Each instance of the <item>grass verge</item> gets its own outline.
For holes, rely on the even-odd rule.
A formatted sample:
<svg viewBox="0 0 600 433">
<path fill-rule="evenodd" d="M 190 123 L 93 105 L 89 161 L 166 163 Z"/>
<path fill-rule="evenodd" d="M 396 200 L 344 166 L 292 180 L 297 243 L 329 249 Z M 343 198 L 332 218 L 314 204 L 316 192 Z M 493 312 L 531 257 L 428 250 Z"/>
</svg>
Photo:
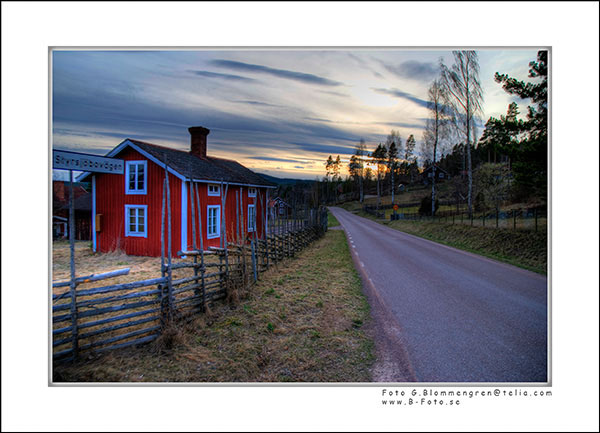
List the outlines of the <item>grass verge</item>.
<svg viewBox="0 0 600 433">
<path fill-rule="evenodd" d="M 370 382 L 373 360 L 373 341 L 364 328 L 370 317 L 369 306 L 362 292 L 360 279 L 354 268 L 344 233 L 334 230 L 292 259 L 287 260 L 261 275 L 260 281 L 235 305 L 220 303 L 215 305 L 209 314 L 201 315 L 183 329 L 178 329 L 167 335 L 169 341 L 137 348 L 115 351 L 71 365 L 58 366 L 54 370 L 54 382 L 99 382 Z"/>
<path fill-rule="evenodd" d="M 532 230 L 518 230 L 490 227 L 473 226 L 440 222 L 403 220 L 387 221 L 375 218 L 359 209 L 352 201 L 344 207 L 360 216 L 367 218 L 397 230 L 453 247 L 478 254 L 545 275 L 547 274 L 547 234 L 545 230 L 536 232 Z"/>
<path fill-rule="evenodd" d="M 331 211 L 328 210 L 328 227 L 335 227 L 340 225 L 339 221 L 336 218 Z"/>
<path fill-rule="evenodd" d="M 399 220 L 397 221 L 378 221 L 392 228 L 450 246 L 485 256 L 545 275 L 547 271 L 547 232 L 536 232 L 529 230 L 517 231 L 499 228 L 473 227 L 457 224 L 453 225 L 445 223 Z"/>
</svg>

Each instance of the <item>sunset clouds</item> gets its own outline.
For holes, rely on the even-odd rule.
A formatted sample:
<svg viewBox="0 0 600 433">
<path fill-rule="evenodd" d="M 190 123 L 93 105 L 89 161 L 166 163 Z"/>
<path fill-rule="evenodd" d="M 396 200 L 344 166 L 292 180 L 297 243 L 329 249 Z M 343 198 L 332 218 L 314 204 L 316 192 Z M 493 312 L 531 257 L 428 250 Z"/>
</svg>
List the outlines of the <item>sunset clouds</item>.
<svg viewBox="0 0 600 433">
<path fill-rule="evenodd" d="M 254 170 L 281 177 L 313 178 L 324 173 L 323 162 L 330 153 L 347 160 L 357 142 L 363 137 L 371 150 L 393 129 L 399 129 L 403 139 L 413 133 L 419 142 L 427 114 L 427 89 L 438 73 L 440 59 L 452 63 L 452 51 L 384 49 L 324 50 L 309 50 L 99 51 L 54 51 L 52 57 L 52 75 L 53 145 L 57 149 L 104 154 L 128 137 L 186 150 L 190 144 L 187 127 L 200 125 L 209 128 L 208 151 L 212 155 L 236 159 Z M 485 92 L 483 124 L 488 117 L 503 114 L 512 100 L 492 78 L 496 71 L 527 80 L 528 62 L 536 57 L 536 50 L 480 50 L 481 80 Z M 517 100 L 523 111 L 528 101 Z"/>
</svg>

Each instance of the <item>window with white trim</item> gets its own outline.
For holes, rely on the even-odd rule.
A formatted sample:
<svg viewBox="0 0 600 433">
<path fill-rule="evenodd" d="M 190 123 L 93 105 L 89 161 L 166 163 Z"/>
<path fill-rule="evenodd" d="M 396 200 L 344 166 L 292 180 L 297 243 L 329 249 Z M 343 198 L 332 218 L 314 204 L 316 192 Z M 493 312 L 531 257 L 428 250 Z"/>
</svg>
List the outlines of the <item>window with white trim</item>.
<svg viewBox="0 0 600 433">
<path fill-rule="evenodd" d="M 220 236 L 220 208 L 219 204 L 214 206 L 207 206 L 207 238 L 209 239 L 216 238 Z"/>
<path fill-rule="evenodd" d="M 125 205 L 125 236 L 138 237 L 147 237 L 147 205 Z"/>
<path fill-rule="evenodd" d="M 256 212 L 255 205 L 248 205 L 248 231 L 252 232 L 255 228 L 256 224 Z"/>
<path fill-rule="evenodd" d="M 216 184 L 209 184 L 208 187 L 208 195 L 211 196 L 220 196 L 220 185 Z"/>
<path fill-rule="evenodd" d="M 126 161 L 125 180 L 125 190 L 126 194 L 147 194 L 147 161 Z"/>
<path fill-rule="evenodd" d="M 248 197 L 255 197 L 257 196 L 257 192 L 256 188 L 249 188 L 248 191 Z"/>
</svg>

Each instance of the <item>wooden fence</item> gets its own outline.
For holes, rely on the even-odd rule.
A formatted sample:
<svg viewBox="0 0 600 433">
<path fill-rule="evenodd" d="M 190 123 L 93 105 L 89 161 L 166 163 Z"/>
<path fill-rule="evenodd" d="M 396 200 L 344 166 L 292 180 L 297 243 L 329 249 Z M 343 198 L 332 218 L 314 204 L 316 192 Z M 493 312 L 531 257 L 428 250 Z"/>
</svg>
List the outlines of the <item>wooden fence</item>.
<svg viewBox="0 0 600 433">
<path fill-rule="evenodd" d="M 76 289 L 74 297 L 69 290 L 70 281 L 53 283 L 55 292 L 64 287 L 66 292 L 53 294 L 52 320 L 53 324 L 53 359 L 57 361 L 75 360 L 88 353 L 96 353 L 150 342 L 158 338 L 169 325 L 176 324 L 206 310 L 206 306 L 220 299 L 231 298 L 250 288 L 260 274 L 286 258 L 292 257 L 322 235 L 326 229 L 326 210 L 315 224 L 305 222 L 302 227 L 291 229 L 280 235 L 274 234 L 262 239 L 250 239 L 242 245 L 229 244 L 227 248 L 210 247 L 207 251 L 196 250 L 179 253 L 185 257 L 163 266 L 161 277 L 85 289 Z M 91 283 L 128 274 L 129 268 L 107 273 L 76 278 L 75 286 L 85 286 Z"/>
<path fill-rule="evenodd" d="M 423 215 L 416 212 L 403 212 L 400 209 L 394 213 L 389 214 L 390 220 L 402 220 L 427 221 L 450 224 L 459 224 L 495 228 L 500 228 L 516 230 L 524 230 L 541 231 L 546 230 L 547 224 L 547 209 L 544 207 L 535 207 L 519 209 L 496 210 L 481 212 L 474 212 L 470 215 L 466 212 L 457 212 L 453 210 L 445 211 L 437 211 L 433 217 L 429 215 Z M 386 212 L 377 209 L 376 206 L 363 206 L 365 212 L 378 218 L 386 218 Z"/>
<path fill-rule="evenodd" d="M 235 242 L 228 241 L 225 234 L 221 237 L 221 247 L 204 249 L 200 235 L 200 246 L 195 245 L 196 229 L 202 231 L 202 218 L 196 185 L 191 182 L 192 249 L 177 253 L 181 258 L 173 261 L 171 251 L 171 211 L 169 182 L 167 174 L 168 164 L 166 160 L 163 190 L 161 232 L 161 256 L 160 277 L 90 288 L 99 281 L 128 276 L 128 268 L 101 274 L 75 277 L 74 254 L 71 246 L 71 278 L 67 281 L 53 283 L 52 308 L 52 344 L 54 361 L 74 361 L 85 355 L 151 342 L 161 336 L 167 330 L 205 311 L 214 301 L 225 298 L 234 298 L 257 281 L 259 274 L 287 257 L 292 257 L 327 231 L 327 209 L 295 209 L 292 217 L 266 223 L 264 238 L 258 240 L 256 226 L 243 240 L 239 229 L 243 220 L 240 195 L 236 196 L 237 230 Z M 225 208 L 227 188 L 222 188 L 222 203 Z M 222 233 L 225 233 L 224 210 L 222 216 Z"/>
</svg>

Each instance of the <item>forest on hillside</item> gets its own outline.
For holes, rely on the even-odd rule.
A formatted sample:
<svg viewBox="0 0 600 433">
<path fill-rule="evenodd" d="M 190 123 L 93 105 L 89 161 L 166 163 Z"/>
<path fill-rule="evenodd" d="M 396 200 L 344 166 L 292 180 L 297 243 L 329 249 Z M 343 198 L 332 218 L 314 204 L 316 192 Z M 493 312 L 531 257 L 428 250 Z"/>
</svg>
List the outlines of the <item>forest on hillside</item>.
<svg viewBox="0 0 600 433">
<path fill-rule="evenodd" d="M 513 203 L 534 203 L 539 207 L 547 204 L 548 100 L 548 51 L 539 51 L 536 58 L 529 63 L 529 81 L 522 81 L 497 71 L 494 79 L 514 100 L 527 101 L 527 113 L 520 113 L 515 102 L 509 104 L 505 115 L 488 118 L 481 131 L 484 97 L 480 83 L 477 51 L 453 51 L 454 63 L 450 65 L 439 63 L 440 75 L 431 83 L 428 94 L 428 118 L 421 137 L 411 134 L 404 138 L 395 130 L 390 131 L 385 142 L 371 145 L 360 139 L 351 156 L 330 155 L 325 162 L 326 176 L 314 182 L 281 185 L 276 193 L 284 199 L 294 203 L 331 204 L 354 200 L 364 203 L 365 195 L 377 195 L 379 205 L 383 196 L 391 196 L 391 202 L 395 203 L 405 190 L 417 188 L 423 189 L 422 200 L 429 201 L 431 208 L 429 214 L 436 212 L 439 186 L 469 213 L 504 206 Z"/>
</svg>

